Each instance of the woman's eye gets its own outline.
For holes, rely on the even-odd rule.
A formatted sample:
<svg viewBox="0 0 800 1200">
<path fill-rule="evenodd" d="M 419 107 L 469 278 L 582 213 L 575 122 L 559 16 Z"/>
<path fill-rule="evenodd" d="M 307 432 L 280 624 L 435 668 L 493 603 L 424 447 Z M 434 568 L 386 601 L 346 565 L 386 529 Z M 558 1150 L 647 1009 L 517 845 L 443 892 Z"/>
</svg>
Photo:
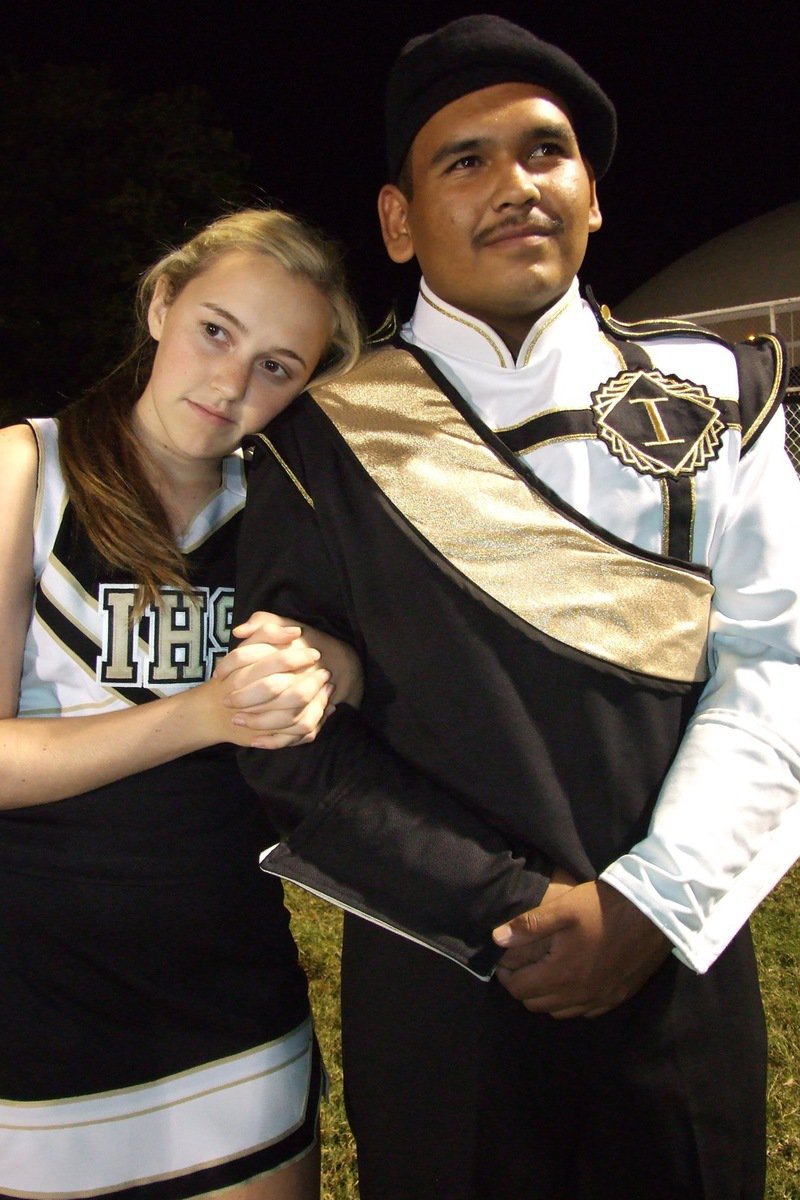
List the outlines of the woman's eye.
<svg viewBox="0 0 800 1200">
<path fill-rule="evenodd" d="M 204 322 L 203 326 L 206 333 L 209 337 L 216 340 L 225 335 L 221 327 L 212 322 Z"/>
<path fill-rule="evenodd" d="M 268 373 L 280 378 L 288 378 L 288 373 L 285 368 L 281 364 L 274 360 L 264 360 L 262 364 L 263 368 Z"/>
</svg>

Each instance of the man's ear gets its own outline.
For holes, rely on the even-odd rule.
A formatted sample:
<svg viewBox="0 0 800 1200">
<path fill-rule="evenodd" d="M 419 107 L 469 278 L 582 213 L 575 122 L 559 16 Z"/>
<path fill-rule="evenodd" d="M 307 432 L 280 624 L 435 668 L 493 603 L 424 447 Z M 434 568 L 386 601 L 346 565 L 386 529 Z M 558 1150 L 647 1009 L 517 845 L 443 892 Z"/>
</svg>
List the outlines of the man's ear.
<svg viewBox="0 0 800 1200">
<path fill-rule="evenodd" d="M 396 185 L 388 184 L 382 187 L 378 197 L 378 211 L 383 239 L 389 257 L 396 263 L 406 263 L 414 257 L 414 248 L 408 221 L 409 200 Z"/>
<path fill-rule="evenodd" d="M 590 205 L 588 225 L 589 232 L 592 233 L 600 229 L 602 222 L 602 215 L 599 204 L 597 194 L 596 182 L 593 170 L 587 162 L 586 167 L 589 179 L 590 189 Z"/>
<path fill-rule="evenodd" d="M 163 331 L 164 322 L 172 297 L 172 286 L 164 274 L 158 278 L 148 309 L 147 320 L 149 331 L 154 340 L 159 341 Z"/>
</svg>

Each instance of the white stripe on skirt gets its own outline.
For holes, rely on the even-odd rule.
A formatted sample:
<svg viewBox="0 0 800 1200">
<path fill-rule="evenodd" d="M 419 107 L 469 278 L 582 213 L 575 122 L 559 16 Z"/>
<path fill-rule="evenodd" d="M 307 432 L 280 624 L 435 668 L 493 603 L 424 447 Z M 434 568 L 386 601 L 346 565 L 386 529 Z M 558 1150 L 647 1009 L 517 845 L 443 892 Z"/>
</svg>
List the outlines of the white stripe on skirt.
<svg viewBox="0 0 800 1200">
<path fill-rule="evenodd" d="M 234 1159 L 283 1139 L 302 1123 L 306 1110 L 311 1072 L 312 1030 L 310 1018 L 286 1036 L 253 1050 L 143 1085 L 86 1097 L 42 1102 L 0 1102 L 0 1191 L 12 1196 L 43 1198 L 83 1197 L 174 1176 Z"/>
</svg>

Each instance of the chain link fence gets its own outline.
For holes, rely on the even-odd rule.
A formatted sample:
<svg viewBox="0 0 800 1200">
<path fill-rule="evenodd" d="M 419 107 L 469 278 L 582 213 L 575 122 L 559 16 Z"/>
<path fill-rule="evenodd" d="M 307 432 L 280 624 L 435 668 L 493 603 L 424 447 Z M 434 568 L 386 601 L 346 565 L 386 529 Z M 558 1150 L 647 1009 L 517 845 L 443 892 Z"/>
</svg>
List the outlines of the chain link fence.
<svg viewBox="0 0 800 1200">
<path fill-rule="evenodd" d="M 778 334 L 783 340 L 787 351 L 789 366 L 787 394 L 785 402 L 786 428 L 786 446 L 796 471 L 800 477 L 800 296 L 781 300 L 680 315 L 720 334 L 731 341 L 743 340 L 752 335 L 769 331 Z"/>
<path fill-rule="evenodd" d="M 786 447 L 799 476 L 800 474 L 800 364 L 790 366 L 787 393 L 785 403 L 786 425 Z"/>
</svg>

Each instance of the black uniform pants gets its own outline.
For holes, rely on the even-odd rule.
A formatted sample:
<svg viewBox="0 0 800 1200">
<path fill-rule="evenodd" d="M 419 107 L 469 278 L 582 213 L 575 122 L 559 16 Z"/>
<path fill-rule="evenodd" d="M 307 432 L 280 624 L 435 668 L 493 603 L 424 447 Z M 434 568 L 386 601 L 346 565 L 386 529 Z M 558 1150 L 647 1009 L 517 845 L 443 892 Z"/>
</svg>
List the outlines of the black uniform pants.
<svg viewBox="0 0 800 1200">
<path fill-rule="evenodd" d="M 482 983 L 445 959 L 354 917 L 347 917 L 343 955 L 343 1031 L 347 1109 L 358 1146 L 361 1200 L 763 1200 L 764 1186 L 766 1036 L 749 931 L 743 931 L 707 975 L 699 977 L 671 957 L 638 995 L 602 1018 L 559 1021 L 527 1012 L 494 982 Z"/>
</svg>

